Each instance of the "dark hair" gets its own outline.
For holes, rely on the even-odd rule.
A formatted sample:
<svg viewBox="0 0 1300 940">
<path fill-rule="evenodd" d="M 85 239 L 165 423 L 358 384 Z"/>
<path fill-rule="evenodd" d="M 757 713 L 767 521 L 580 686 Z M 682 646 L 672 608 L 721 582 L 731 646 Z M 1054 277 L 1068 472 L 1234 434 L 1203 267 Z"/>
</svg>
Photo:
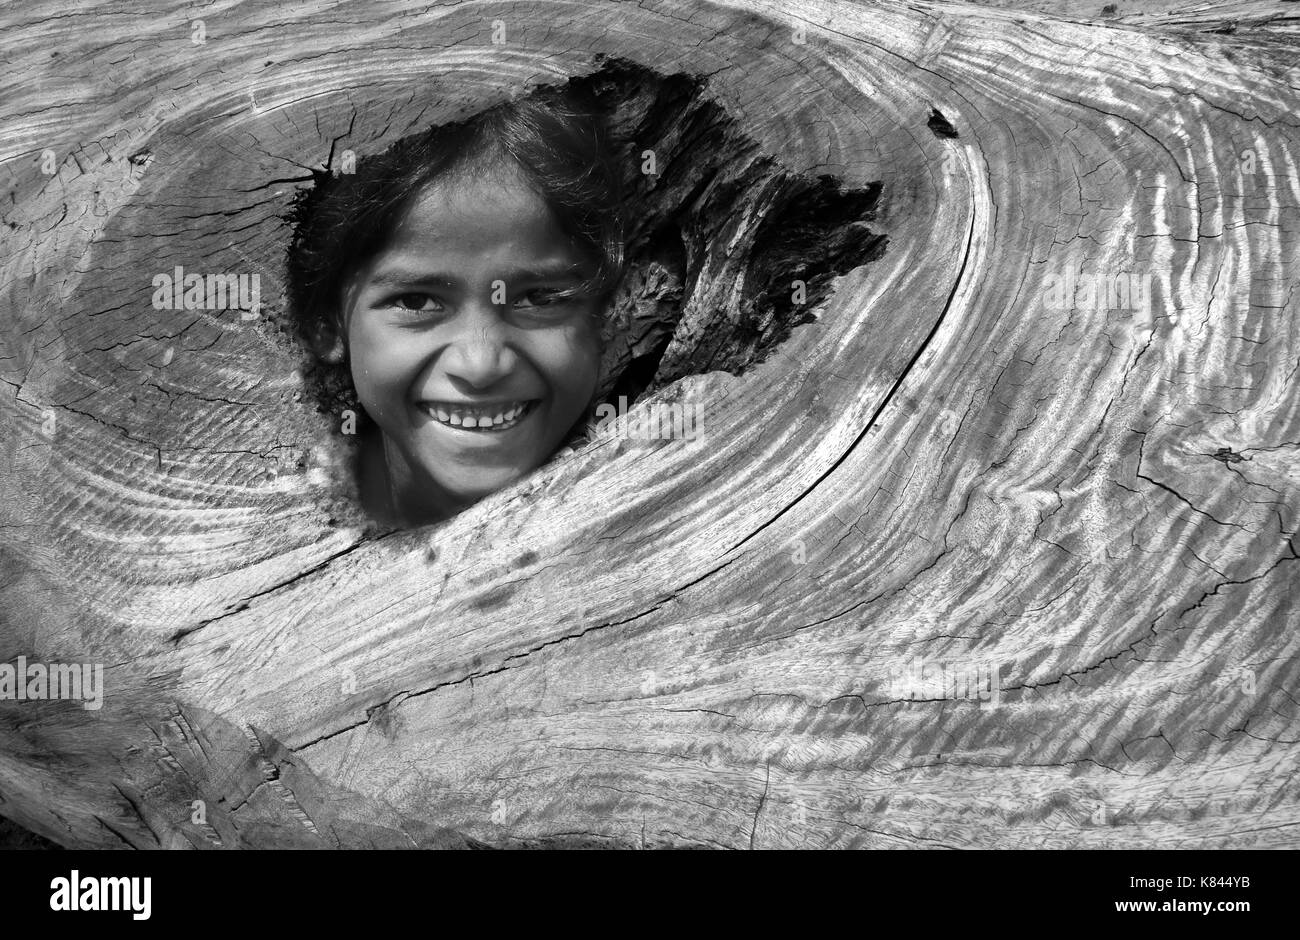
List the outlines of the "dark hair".
<svg viewBox="0 0 1300 940">
<path fill-rule="evenodd" d="M 571 90 L 544 89 L 525 99 L 501 104 L 465 121 L 438 127 L 398 142 L 383 153 L 361 160 L 352 174 L 322 175 L 315 187 L 305 192 L 293 211 L 297 225 L 288 258 L 289 302 L 298 333 L 313 349 L 334 336 L 342 292 L 350 277 L 383 249 L 388 238 L 425 185 L 444 175 L 471 173 L 473 164 L 496 160 L 513 162 L 552 210 L 562 231 L 596 263 L 595 273 L 575 290 L 607 299 L 619 283 L 624 263 L 621 177 L 609 154 L 605 128 L 592 101 Z"/>
</svg>

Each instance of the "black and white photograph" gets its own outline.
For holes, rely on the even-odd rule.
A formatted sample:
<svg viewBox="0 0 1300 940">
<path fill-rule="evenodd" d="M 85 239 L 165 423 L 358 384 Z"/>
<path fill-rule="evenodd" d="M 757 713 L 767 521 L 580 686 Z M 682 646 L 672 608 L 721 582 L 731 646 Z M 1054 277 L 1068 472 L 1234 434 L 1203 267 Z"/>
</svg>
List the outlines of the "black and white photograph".
<svg viewBox="0 0 1300 940">
<path fill-rule="evenodd" d="M 144 921 L 175 892 L 110 878 L 126 850 L 147 850 L 155 880 L 199 852 L 275 850 L 258 885 L 296 849 L 307 867 L 408 865 L 383 850 L 515 850 L 526 867 L 538 851 L 682 850 L 783 850 L 852 867 L 939 866 L 935 851 L 975 850 L 1031 868 L 1106 857 L 1112 873 L 1073 897 L 1118 922 L 1144 911 L 1183 912 L 1241 926 L 1259 850 L 1300 849 L 1300 4 L 1286 0 L 450 0 L 446 2 L 6 0 L 0 12 L 0 841 L 7 867 L 53 866 L 25 905 Z M 203 869 L 234 878 L 238 859 Z"/>
</svg>

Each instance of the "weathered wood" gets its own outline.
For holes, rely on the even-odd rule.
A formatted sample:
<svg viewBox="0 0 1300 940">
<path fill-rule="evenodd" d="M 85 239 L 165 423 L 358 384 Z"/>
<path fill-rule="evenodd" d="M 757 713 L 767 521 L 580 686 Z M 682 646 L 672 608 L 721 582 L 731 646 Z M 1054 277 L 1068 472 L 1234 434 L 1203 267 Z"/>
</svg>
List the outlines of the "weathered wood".
<svg viewBox="0 0 1300 940">
<path fill-rule="evenodd" d="M 641 2 L 350 5 L 239 3 L 205 19 L 206 43 L 193 44 L 193 8 L 14 6 L 3 12 L 12 86 L 5 95 L 1 356 L 1 659 L 105 663 L 105 705 L 91 712 L 72 702 L 0 702 L 0 812 L 65 845 L 191 846 L 549 844 L 771 846 L 1297 846 L 1297 477 L 1298 59 L 1293 29 L 1257 25 L 1210 33 L 1226 4 L 1202 18 L 1125 11 L 1113 22 L 1067 22 L 1047 12 L 918 3 L 707 4 Z M 335 485 L 329 419 L 311 409 L 291 342 L 266 326 L 280 302 L 289 201 L 331 155 L 367 152 L 529 86 L 596 70 L 597 54 L 706 78 L 708 93 L 769 156 L 793 173 L 882 188 L 872 229 L 889 237 L 880 259 L 843 277 L 819 314 L 752 371 L 688 376 L 663 393 L 704 403 L 707 432 L 699 442 L 598 440 L 439 528 L 376 537 L 363 530 Z M 174 268 L 260 271 L 268 316 L 153 309 L 151 277 Z M 1061 295 L 1061 280 L 1150 276 L 1150 311 Z M 997 704 L 960 687 L 993 668 L 1002 682 Z M 725 262 L 726 244 L 713 244 L 700 270 Z M 960 688 L 915 682 L 926 667 Z M 936 110 L 957 136 L 930 129 Z"/>
</svg>

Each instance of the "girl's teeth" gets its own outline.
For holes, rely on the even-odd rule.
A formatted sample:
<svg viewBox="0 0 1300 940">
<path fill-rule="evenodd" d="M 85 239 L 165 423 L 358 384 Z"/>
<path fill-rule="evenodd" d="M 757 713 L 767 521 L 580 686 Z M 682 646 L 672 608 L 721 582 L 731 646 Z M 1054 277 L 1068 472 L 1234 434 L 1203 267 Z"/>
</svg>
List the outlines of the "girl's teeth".
<svg viewBox="0 0 1300 940">
<path fill-rule="evenodd" d="M 520 403 L 494 415 L 466 414 L 437 407 L 430 408 L 430 412 L 441 422 L 454 426 L 468 429 L 483 428 L 497 428 L 514 423 L 527 409 L 527 403 Z"/>
</svg>

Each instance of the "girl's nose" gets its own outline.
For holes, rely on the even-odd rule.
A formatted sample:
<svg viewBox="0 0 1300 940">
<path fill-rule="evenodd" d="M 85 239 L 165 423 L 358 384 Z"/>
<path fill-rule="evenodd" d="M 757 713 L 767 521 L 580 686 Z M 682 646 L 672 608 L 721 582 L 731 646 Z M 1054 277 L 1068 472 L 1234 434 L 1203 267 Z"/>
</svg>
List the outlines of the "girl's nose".
<svg viewBox="0 0 1300 940">
<path fill-rule="evenodd" d="M 510 343 L 510 328 L 503 318 L 505 308 L 484 301 L 462 310 L 451 325 L 455 332 L 441 358 L 444 369 L 449 376 L 476 389 L 486 389 L 510 374 L 516 367 L 518 358 Z"/>
</svg>

